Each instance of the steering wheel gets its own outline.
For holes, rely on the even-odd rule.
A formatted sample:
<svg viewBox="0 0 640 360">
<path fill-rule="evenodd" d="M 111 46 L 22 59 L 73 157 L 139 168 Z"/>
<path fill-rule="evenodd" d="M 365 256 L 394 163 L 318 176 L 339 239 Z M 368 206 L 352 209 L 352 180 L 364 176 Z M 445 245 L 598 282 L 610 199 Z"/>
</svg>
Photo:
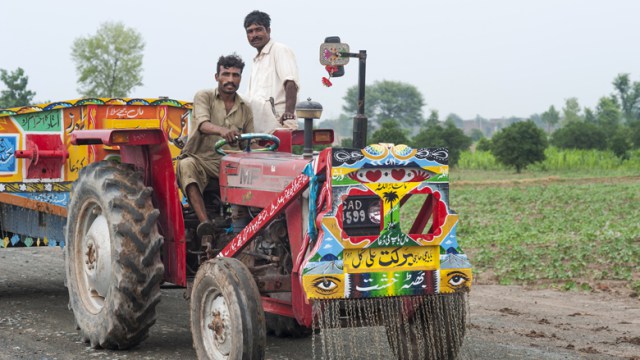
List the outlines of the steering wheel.
<svg viewBox="0 0 640 360">
<path fill-rule="evenodd" d="M 247 145 L 244 149 L 245 152 L 251 152 L 251 140 L 255 139 L 269 141 L 273 144 L 261 149 L 253 149 L 253 151 L 275 151 L 278 147 L 280 142 L 279 138 L 273 135 L 262 133 L 248 133 L 239 135 L 238 141 L 247 141 Z M 217 153 L 221 155 L 226 155 L 226 152 L 221 148 L 225 145 L 227 145 L 227 141 L 223 138 L 216 142 L 214 149 Z"/>
</svg>

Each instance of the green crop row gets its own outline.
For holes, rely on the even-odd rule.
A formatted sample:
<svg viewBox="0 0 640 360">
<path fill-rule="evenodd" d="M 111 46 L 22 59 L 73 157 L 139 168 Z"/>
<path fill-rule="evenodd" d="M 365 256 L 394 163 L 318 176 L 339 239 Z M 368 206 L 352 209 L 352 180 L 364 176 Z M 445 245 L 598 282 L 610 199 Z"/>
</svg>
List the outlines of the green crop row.
<svg viewBox="0 0 640 360">
<path fill-rule="evenodd" d="M 541 284 L 569 288 L 577 287 L 588 289 L 608 281 L 623 283 L 634 289 L 640 286 L 640 187 L 640 181 L 634 177 L 568 179 L 557 181 L 546 178 L 504 182 L 475 183 L 462 176 L 453 168 L 450 200 L 450 206 L 459 213 L 458 241 L 462 249 L 468 254 L 478 279 L 503 284 Z M 474 179 L 505 178 L 511 176 L 508 170 L 485 172 L 473 172 Z M 419 205 L 407 202 L 409 212 L 417 213 Z"/>
<path fill-rule="evenodd" d="M 548 147 L 545 152 L 546 160 L 532 165 L 528 168 L 533 171 L 603 171 L 607 170 L 626 171 L 640 171 L 640 150 L 635 150 L 631 152 L 629 158 L 622 160 L 617 157 L 610 151 L 565 149 L 559 149 L 555 147 Z M 462 153 L 457 168 L 465 170 L 505 170 L 506 168 L 497 162 L 491 153 L 486 151 L 466 151 Z"/>
</svg>

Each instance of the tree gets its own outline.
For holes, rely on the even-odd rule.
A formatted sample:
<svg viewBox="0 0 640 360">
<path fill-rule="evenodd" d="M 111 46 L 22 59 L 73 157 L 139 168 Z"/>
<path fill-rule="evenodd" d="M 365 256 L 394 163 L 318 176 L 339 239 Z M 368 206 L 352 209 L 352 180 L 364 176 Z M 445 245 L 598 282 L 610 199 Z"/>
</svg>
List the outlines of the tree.
<svg viewBox="0 0 640 360">
<path fill-rule="evenodd" d="M 603 150 L 607 148 L 607 135 L 602 128 L 592 123 L 582 122 L 570 122 L 565 126 L 555 131 L 552 136 L 551 143 L 552 144 L 560 148 L 583 149 L 594 149 Z"/>
<path fill-rule="evenodd" d="M 594 112 L 591 108 L 585 107 L 584 110 L 584 118 L 586 123 L 598 124 L 597 123 L 597 118 Z"/>
<path fill-rule="evenodd" d="M 377 81 L 372 85 L 365 86 L 365 114 L 369 119 L 371 124 L 377 125 L 381 125 L 382 121 L 389 119 L 395 119 L 402 127 L 417 128 L 423 120 L 422 108 L 426 105 L 422 95 L 417 88 L 413 85 L 401 82 L 384 80 L 386 81 Z M 358 89 L 356 85 L 347 90 L 347 92 L 343 99 L 345 103 L 342 110 L 347 114 L 357 114 Z"/>
<path fill-rule="evenodd" d="M 618 126 L 620 123 L 621 113 L 619 105 L 616 100 L 616 98 L 608 97 L 602 97 L 599 101 L 596 110 L 596 118 L 599 125 L 606 131 L 612 133 L 616 131 Z"/>
<path fill-rule="evenodd" d="M 551 133 L 551 131 L 555 125 L 559 122 L 560 117 L 559 113 L 552 104 L 547 111 L 546 111 L 541 115 L 541 119 L 543 123 L 547 125 L 547 133 Z"/>
<path fill-rule="evenodd" d="M 381 127 L 372 134 L 371 139 L 368 143 L 386 143 L 401 144 L 405 144 L 409 143 L 404 131 L 400 126 L 398 122 L 392 119 L 387 119 L 382 122 Z"/>
<path fill-rule="evenodd" d="M 640 148 L 640 120 L 634 120 L 628 124 L 629 129 L 630 133 L 629 136 L 634 148 Z"/>
<path fill-rule="evenodd" d="M 473 142 L 476 142 L 484 138 L 484 133 L 480 130 L 475 128 L 471 130 L 470 137 Z"/>
<path fill-rule="evenodd" d="M 564 124 L 568 124 L 572 122 L 579 122 L 583 120 L 579 113 L 580 113 L 581 109 L 577 99 L 578 98 L 572 97 L 565 100 L 565 105 L 563 109 L 564 120 Z"/>
<path fill-rule="evenodd" d="M 526 121 L 515 123 L 501 130 L 493 136 L 491 149 L 493 154 L 497 161 L 509 167 L 514 167 L 518 174 L 529 165 L 545 159 L 544 152 L 548 145 L 546 136 L 543 130 L 537 127 L 533 121 Z"/>
<path fill-rule="evenodd" d="M 492 145 L 492 144 L 491 140 L 484 137 L 477 142 L 476 147 L 476 151 L 491 151 Z"/>
<path fill-rule="evenodd" d="M 452 113 L 447 116 L 446 121 L 453 121 L 454 124 L 459 128 L 464 128 L 464 120 L 459 116 L 456 114 Z"/>
<path fill-rule="evenodd" d="M 439 125 L 440 121 L 439 120 L 439 114 L 438 110 L 432 109 L 426 122 L 426 125 L 429 126 L 434 126 Z"/>
<path fill-rule="evenodd" d="M 92 36 L 76 39 L 72 46 L 72 58 L 75 62 L 78 75 L 79 91 L 82 96 L 89 97 L 126 97 L 133 88 L 142 85 L 142 66 L 144 43 L 141 35 L 136 31 L 130 28 L 126 28 L 122 22 L 107 22 L 101 24 L 96 34 Z"/>
<path fill-rule="evenodd" d="M 623 127 L 619 127 L 609 138 L 609 147 L 614 153 L 619 158 L 624 160 L 629 158 L 629 154 L 628 152 L 632 147 L 631 138 L 628 130 Z"/>
<path fill-rule="evenodd" d="M 23 69 L 19 67 L 15 71 L 9 72 L 4 69 L 0 69 L 0 79 L 5 85 L 7 89 L 0 91 L 0 108 L 6 108 L 24 106 L 28 105 L 32 102 L 35 92 L 27 90 L 28 78 L 24 73 Z"/>
<path fill-rule="evenodd" d="M 613 86 L 617 92 L 614 96 L 621 105 L 622 114 L 627 122 L 638 119 L 640 119 L 640 82 L 635 82 L 631 83 L 628 72 L 618 75 L 613 82 Z"/>
<path fill-rule="evenodd" d="M 420 131 L 413 139 L 412 143 L 413 147 L 419 148 L 428 147 L 446 147 L 449 151 L 449 165 L 455 166 L 459 160 L 461 152 L 469 149 L 472 143 L 471 138 L 465 135 L 462 130 L 457 127 L 453 121 L 447 120 L 444 127 L 439 124 L 431 126 L 427 126 Z"/>
</svg>

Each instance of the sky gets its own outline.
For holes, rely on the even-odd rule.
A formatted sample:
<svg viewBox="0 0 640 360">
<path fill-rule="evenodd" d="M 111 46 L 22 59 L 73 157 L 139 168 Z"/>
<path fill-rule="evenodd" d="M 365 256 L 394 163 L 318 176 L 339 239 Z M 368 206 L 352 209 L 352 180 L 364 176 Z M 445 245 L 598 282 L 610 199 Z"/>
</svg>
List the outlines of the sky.
<svg viewBox="0 0 640 360">
<path fill-rule="evenodd" d="M 0 5 L 0 68 L 12 71 L 21 66 L 29 79 L 28 88 L 36 93 L 34 100 L 60 101 L 78 98 L 75 65 L 71 59 L 71 45 L 76 38 L 94 35 L 102 22 L 119 21 L 139 32 L 145 41 L 143 85 L 134 89 L 130 97 L 152 98 L 161 96 L 190 101 L 199 89 L 216 87 L 213 77 L 218 56 L 236 52 L 248 63 L 240 92 L 246 91 L 251 63 L 257 51 L 248 44 L 243 26 L 244 16 L 254 9 L 271 14 L 272 39 L 288 45 L 296 54 L 300 75 L 299 100 L 311 99 L 323 104 L 323 119 L 337 118 L 341 114 L 347 89 L 358 84 L 358 62 L 354 58 L 346 67 L 346 76 L 332 79 L 333 87 L 323 87 L 321 80 L 327 73 L 319 62 L 319 48 L 326 36 L 340 36 L 343 43 L 349 44 L 351 52 L 367 50 L 366 83 L 370 85 L 382 80 L 399 81 L 416 86 L 427 103 L 423 109 L 425 119 L 431 110 L 437 110 L 442 120 L 452 112 L 465 119 L 484 118 L 526 117 L 543 112 L 553 105 L 560 111 L 567 98 L 576 97 L 581 106 L 596 107 L 599 98 L 613 92 L 612 81 L 619 73 L 629 73 L 633 81 L 640 81 L 640 1 L 634 0 L 394 0 L 309 1 L 297 0 L 248 0 L 225 2 L 207 0 L 101 1 L 59 0 L 53 1 L 1 0 Z"/>
</svg>

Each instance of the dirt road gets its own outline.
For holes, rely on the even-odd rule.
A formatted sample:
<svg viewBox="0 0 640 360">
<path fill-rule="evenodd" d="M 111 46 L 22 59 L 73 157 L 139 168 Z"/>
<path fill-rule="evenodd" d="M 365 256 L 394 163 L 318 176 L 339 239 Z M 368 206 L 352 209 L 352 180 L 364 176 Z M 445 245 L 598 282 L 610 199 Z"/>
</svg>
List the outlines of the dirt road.
<svg viewBox="0 0 640 360">
<path fill-rule="evenodd" d="M 530 290 L 517 286 L 475 285 L 470 296 L 470 323 L 460 359 L 627 359 L 640 360 L 640 299 L 609 292 L 586 293 L 545 290 Z M 91 349 L 80 341 L 74 325 L 73 315 L 67 308 L 68 296 L 64 283 L 64 267 L 61 248 L 0 249 L 0 355 L 0 359 L 195 359 L 188 327 L 188 312 L 182 289 L 164 288 L 162 301 L 158 308 L 158 320 L 151 331 L 150 337 L 139 346 L 129 351 L 117 352 Z M 312 359 L 313 339 L 280 339 L 269 336 L 266 359 Z M 366 346 L 379 337 L 375 329 L 362 330 L 364 346 L 356 344 L 345 358 L 352 359 L 389 359 L 391 354 L 375 346 Z"/>
</svg>

